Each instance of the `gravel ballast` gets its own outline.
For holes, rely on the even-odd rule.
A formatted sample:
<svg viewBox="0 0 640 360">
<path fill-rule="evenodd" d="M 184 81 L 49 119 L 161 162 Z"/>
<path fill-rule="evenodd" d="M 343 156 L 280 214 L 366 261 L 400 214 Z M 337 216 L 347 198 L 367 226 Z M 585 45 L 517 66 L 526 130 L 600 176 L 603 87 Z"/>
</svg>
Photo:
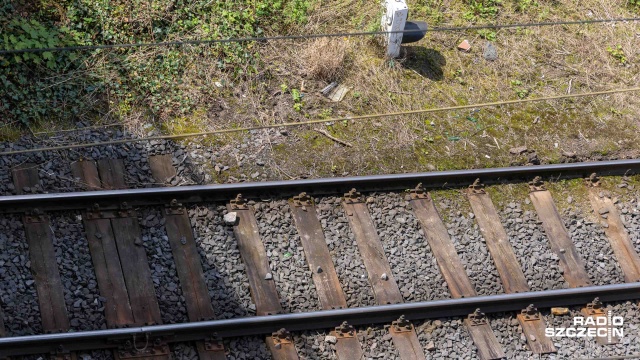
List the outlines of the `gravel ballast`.
<svg viewBox="0 0 640 360">
<path fill-rule="evenodd" d="M 348 307 L 370 306 L 375 304 L 373 292 L 368 280 L 366 270 L 358 249 L 357 244 L 349 226 L 348 221 L 341 205 L 341 198 L 337 197 L 323 197 L 316 200 L 316 210 L 323 229 L 324 235 L 341 285 L 346 297 Z"/>
<path fill-rule="evenodd" d="M 7 336 L 18 336 L 42 333 L 40 312 L 34 278 L 31 273 L 28 246 L 22 222 L 17 215 L 3 215 L 0 219 L 0 296 L 1 304 L 5 317 L 4 321 Z"/>
<path fill-rule="evenodd" d="M 561 274 L 558 256 L 552 253 L 549 242 L 536 213 L 530 209 L 524 210 L 522 204 L 518 202 L 509 202 L 502 210 L 498 210 L 517 258 L 529 285 L 531 291 L 540 291 L 554 289 L 569 288 Z"/>
<path fill-rule="evenodd" d="M 106 322 L 104 312 L 105 299 L 100 294 L 87 240 L 84 233 L 82 221 L 80 215 L 75 213 L 57 215 L 51 218 L 51 225 L 53 233 L 53 242 L 65 298 L 67 312 L 69 316 L 70 328 L 75 331 L 84 331 L 106 329 Z"/>
<path fill-rule="evenodd" d="M 284 313 L 313 311 L 321 308 L 318 302 L 318 296 L 299 236 L 292 219 L 287 200 L 278 201 L 260 202 L 253 205 L 255 210 L 255 215 L 259 230 L 266 252 L 273 278 L 275 281 Z"/>
<path fill-rule="evenodd" d="M 177 275 L 177 271 L 168 237 L 164 226 L 165 220 L 158 209 L 152 208 L 144 208 L 139 214 L 142 241 L 145 247 L 155 291 L 161 313 L 162 321 L 167 324 L 187 322 L 188 320 L 185 302 L 180 283 Z"/>
<path fill-rule="evenodd" d="M 467 201 L 461 193 L 455 201 L 447 198 L 439 199 L 438 193 L 432 193 L 435 204 L 446 226 L 448 233 L 461 260 L 466 269 L 467 274 L 473 284 L 478 296 L 499 294 L 504 292 L 497 270 L 489 252 L 484 239 L 481 234 L 478 226 L 472 216 L 473 214 L 468 211 L 468 207 L 462 206 L 460 202 Z"/>
<path fill-rule="evenodd" d="M 232 227 L 225 225 L 222 218 L 227 211 L 224 205 L 212 205 L 206 206 L 201 205 L 189 207 L 189 214 L 196 242 L 203 266 L 204 276 L 212 301 L 216 317 L 223 319 L 255 315 L 256 308 L 251 298 L 245 267 L 239 251 Z"/>
<path fill-rule="evenodd" d="M 409 204 L 404 198 L 404 194 L 388 193 L 368 197 L 368 208 L 375 224 L 388 260 L 391 266 L 394 278 L 397 282 L 405 302 L 415 302 L 449 298 L 450 294 L 438 267 L 436 260 L 425 237 L 424 231 L 413 213 Z"/>
<path fill-rule="evenodd" d="M 583 260 L 590 279 L 594 285 L 602 285 L 620 283 L 624 283 L 624 277 L 615 257 L 613 251 L 601 225 L 590 221 L 584 217 L 580 209 L 565 211 L 563 218 L 565 225 L 580 256 Z M 588 204 L 584 204 L 583 208 L 587 208 Z"/>
</svg>

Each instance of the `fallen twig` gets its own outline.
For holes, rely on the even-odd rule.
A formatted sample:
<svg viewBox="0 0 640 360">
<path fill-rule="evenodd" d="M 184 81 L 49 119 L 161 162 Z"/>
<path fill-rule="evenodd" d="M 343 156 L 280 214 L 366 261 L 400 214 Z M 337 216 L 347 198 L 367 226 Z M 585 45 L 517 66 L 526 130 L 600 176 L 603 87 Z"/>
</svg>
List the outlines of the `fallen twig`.
<svg viewBox="0 0 640 360">
<path fill-rule="evenodd" d="M 351 147 L 352 147 L 352 144 L 349 143 L 334 137 L 324 130 L 320 129 L 315 129 L 313 130 L 344 146 Z"/>
</svg>

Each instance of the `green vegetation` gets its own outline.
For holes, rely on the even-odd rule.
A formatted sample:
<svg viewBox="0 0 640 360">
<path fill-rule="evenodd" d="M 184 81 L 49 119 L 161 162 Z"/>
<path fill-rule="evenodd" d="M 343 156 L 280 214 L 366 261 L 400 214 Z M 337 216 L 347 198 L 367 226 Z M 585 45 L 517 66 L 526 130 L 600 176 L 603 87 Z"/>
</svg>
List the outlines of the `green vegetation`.
<svg viewBox="0 0 640 360">
<path fill-rule="evenodd" d="M 219 79 L 241 79 L 255 72 L 261 61 L 255 50 L 255 42 L 194 46 L 187 45 L 158 48 L 139 48 L 81 51 L 30 53 L 0 57 L 0 82 L 4 90 L 0 96 L 0 116 L 7 121 L 17 121 L 27 125 L 44 118 L 64 120 L 89 119 L 105 114 L 124 116 L 136 113 L 163 119 L 187 115 L 203 105 L 220 90 L 213 83 Z M 286 33 L 291 26 L 305 22 L 312 0 L 232 0 L 220 1 L 198 0 L 179 0 L 168 2 L 163 0 L 111 1 L 87 0 L 9 0 L 0 5 L 0 48 L 12 50 L 50 47 L 215 39 L 221 38 L 258 36 L 269 33 Z"/>
<path fill-rule="evenodd" d="M 464 14 L 464 19 L 471 21 L 477 21 L 481 19 L 491 19 L 495 18 L 498 14 L 500 10 L 501 0 L 466 0 L 469 8 Z"/>
<path fill-rule="evenodd" d="M 623 50 L 621 45 L 617 45 L 614 47 L 609 47 L 607 48 L 607 52 L 616 60 L 621 64 L 619 65 L 624 65 L 626 64 L 628 60 Z"/>
</svg>

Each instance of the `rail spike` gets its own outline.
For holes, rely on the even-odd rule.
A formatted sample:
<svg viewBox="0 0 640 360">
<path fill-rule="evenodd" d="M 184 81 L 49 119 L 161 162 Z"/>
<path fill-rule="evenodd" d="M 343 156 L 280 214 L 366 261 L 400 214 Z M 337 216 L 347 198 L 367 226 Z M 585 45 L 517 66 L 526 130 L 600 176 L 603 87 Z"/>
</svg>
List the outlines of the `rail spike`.
<svg viewBox="0 0 640 360">
<path fill-rule="evenodd" d="M 408 332 L 413 330 L 413 326 L 410 321 L 407 320 L 404 315 L 401 315 L 398 319 L 398 320 L 392 322 L 392 327 L 395 332 Z"/>
<path fill-rule="evenodd" d="M 600 178 L 595 172 L 591 174 L 586 180 L 587 185 L 591 187 L 599 187 L 601 183 L 600 182 Z"/>
<path fill-rule="evenodd" d="M 477 308 L 473 313 L 468 315 L 468 321 L 469 319 L 471 325 L 474 326 L 478 326 L 488 324 L 487 318 L 485 314 L 479 309 L 481 308 Z"/>
<path fill-rule="evenodd" d="M 539 191 L 543 191 L 547 190 L 545 186 L 544 182 L 540 176 L 536 176 L 531 182 L 529 182 L 530 191 L 532 192 Z"/>
<path fill-rule="evenodd" d="M 472 194 L 484 194 L 485 192 L 484 187 L 484 183 L 483 185 L 478 177 L 473 183 L 473 184 L 469 186 L 469 189 Z"/>
<path fill-rule="evenodd" d="M 338 338 L 351 338 L 355 337 L 356 332 L 354 327 L 347 322 L 348 321 L 343 321 L 341 325 L 336 327 L 335 329 L 335 333 Z"/>
<path fill-rule="evenodd" d="M 292 197 L 291 202 L 294 206 L 299 207 L 312 206 L 314 205 L 314 201 L 312 197 L 307 194 L 306 192 L 303 192 L 298 195 Z"/>
<path fill-rule="evenodd" d="M 412 200 L 421 199 L 425 199 L 430 200 L 430 197 L 428 193 L 421 183 L 418 183 L 418 184 L 415 188 L 410 190 L 410 199 Z"/>
<path fill-rule="evenodd" d="M 272 334 L 272 339 L 274 343 L 274 345 L 276 349 L 280 349 L 282 346 L 282 344 L 291 344 L 292 342 L 292 337 L 289 331 L 288 331 L 284 328 L 282 328 L 277 331 L 273 333 Z"/>
<path fill-rule="evenodd" d="M 604 310 L 604 306 L 603 304 L 598 297 L 596 297 L 593 302 L 587 304 L 585 309 L 588 314 L 591 315 L 603 315 L 605 311 Z"/>
<path fill-rule="evenodd" d="M 243 210 L 248 208 L 246 199 L 239 193 L 234 199 L 230 201 L 231 208 L 235 210 Z"/>
<path fill-rule="evenodd" d="M 533 305 L 535 304 L 529 304 L 525 309 L 521 310 L 521 314 L 524 318 L 525 321 L 531 321 L 540 320 L 540 315 L 537 308 Z"/>
<path fill-rule="evenodd" d="M 359 192 L 354 188 L 352 188 L 349 192 L 345 193 L 343 197 L 346 204 L 360 203 L 363 202 L 363 198 L 361 193 Z"/>
</svg>

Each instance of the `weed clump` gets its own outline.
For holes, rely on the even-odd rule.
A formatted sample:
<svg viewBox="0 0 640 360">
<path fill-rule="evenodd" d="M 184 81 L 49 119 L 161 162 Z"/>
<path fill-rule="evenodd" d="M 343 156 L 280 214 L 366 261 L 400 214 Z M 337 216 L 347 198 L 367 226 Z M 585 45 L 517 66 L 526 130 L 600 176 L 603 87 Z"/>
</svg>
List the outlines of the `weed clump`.
<svg viewBox="0 0 640 360">
<path fill-rule="evenodd" d="M 324 81 L 328 82 L 338 80 L 343 77 L 346 71 L 346 65 L 348 54 L 348 44 L 346 40 L 331 38 L 320 38 L 313 41 L 304 49 L 302 57 L 305 65 L 305 71 L 307 76 L 316 80 Z"/>
</svg>

